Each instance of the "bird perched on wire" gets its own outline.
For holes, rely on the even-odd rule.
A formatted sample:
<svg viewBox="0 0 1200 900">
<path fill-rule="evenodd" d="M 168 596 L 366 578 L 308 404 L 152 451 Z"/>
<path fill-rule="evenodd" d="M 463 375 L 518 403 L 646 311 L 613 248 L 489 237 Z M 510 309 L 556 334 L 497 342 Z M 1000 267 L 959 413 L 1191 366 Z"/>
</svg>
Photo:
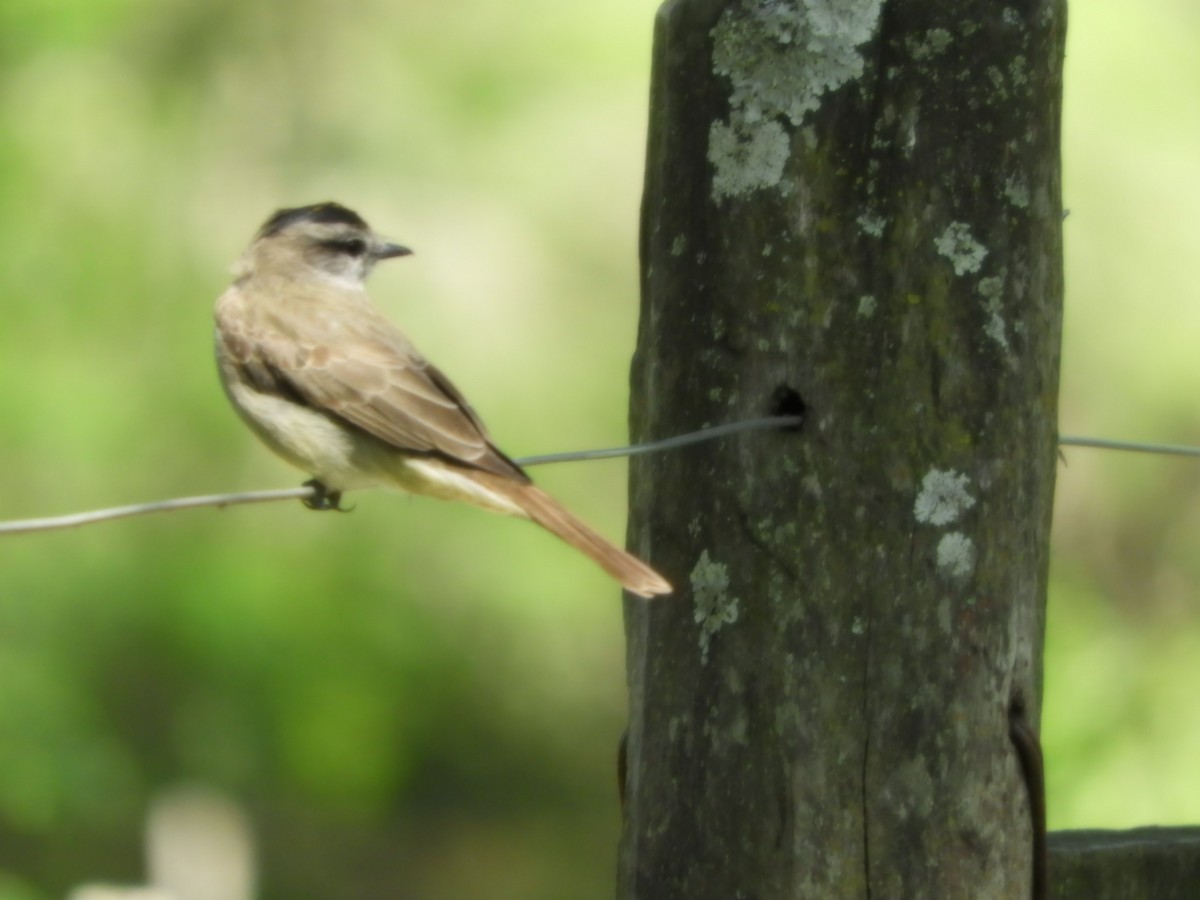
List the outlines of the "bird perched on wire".
<svg viewBox="0 0 1200 900">
<path fill-rule="evenodd" d="M 222 384 L 236 411 L 271 450 L 312 476 L 313 509 L 338 509 L 343 491 L 384 485 L 435 498 L 464 501 L 492 511 L 530 519 L 589 556 L 626 589 L 643 597 L 671 593 L 671 585 L 649 566 L 608 542 L 534 484 L 524 471 L 493 444 L 480 418 L 450 381 L 415 349 L 406 336 L 374 307 L 364 290 L 365 279 L 379 260 L 410 255 L 410 250 L 376 235 L 358 214 L 334 202 L 278 211 L 265 222 L 234 268 L 235 280 L 216 303 L 216 355 Z"/>
</svg>

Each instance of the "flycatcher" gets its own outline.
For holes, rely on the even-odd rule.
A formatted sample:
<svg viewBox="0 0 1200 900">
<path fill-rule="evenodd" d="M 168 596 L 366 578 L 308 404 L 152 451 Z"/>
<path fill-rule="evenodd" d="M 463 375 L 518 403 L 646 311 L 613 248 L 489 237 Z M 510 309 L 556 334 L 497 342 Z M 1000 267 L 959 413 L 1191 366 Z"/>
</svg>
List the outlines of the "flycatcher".
<svg viewBox="0 0 1200 900">
<path fill-rule="evenodd" d="M 358 214 L 334 202 L 281 210 L 268 219 L 235 266 L 235 281 L 216 303 L 216 355 L 223 388 L 239 414 L 271 450 L 310 475 L 316 495 L 309 505 L 318 509 L 338 508 L 342 491 L 385 485 L 417 494 L 462 501 L 500 513 L 531 519 L 593 559 L 626 589 L 643 597 L 671 593 L 671 585 L 650 567 L 605 540 L 532 483 L 524 471 L 493 444 L 483 424 L 462 395 L 369 300 L 363 284 L 376 262 L 412 252 L 375 234 Z"/>
</svg>

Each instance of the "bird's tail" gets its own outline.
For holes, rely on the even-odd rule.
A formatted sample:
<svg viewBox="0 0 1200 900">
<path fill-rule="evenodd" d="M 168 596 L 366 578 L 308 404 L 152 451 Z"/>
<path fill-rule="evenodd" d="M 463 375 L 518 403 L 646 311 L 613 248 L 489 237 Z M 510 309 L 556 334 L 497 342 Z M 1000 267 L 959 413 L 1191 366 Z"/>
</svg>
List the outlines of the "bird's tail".
<svg viewBox="0 0 1200 900">
<path fill-rule="evenodd" d="M 645 563 L 612 544 L 567 510 L 553 498 L 532 484 L 515 482 L 509 479 L 474 472 L 476 480 L 486 480 L 494 490 L 505 495 L 521 508 L 530 519 L 594 560 L 600 567 L 630 592 L 645 597 L 672 593 L 673 588 L 670 583 Z"/>
</svg>

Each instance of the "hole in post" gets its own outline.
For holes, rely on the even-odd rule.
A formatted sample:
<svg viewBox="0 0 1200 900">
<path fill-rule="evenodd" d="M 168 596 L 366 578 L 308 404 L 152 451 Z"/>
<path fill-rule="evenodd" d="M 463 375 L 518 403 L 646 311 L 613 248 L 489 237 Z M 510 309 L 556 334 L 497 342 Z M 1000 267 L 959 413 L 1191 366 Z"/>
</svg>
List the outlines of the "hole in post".
<svg viewBox="0 0 1200 900">
<path fill-rule="evenodd" d="M 769 408 L 770 414 L 775 417 L 799 417 L 801 421 L 782 430 L 793 431 L 799 431 L 803 425 L 803 420 L 807 411 L 807 407 L 799 392 L 788 385 L 784 384 L 777 387 L 773 392 L 770 399 Z"/>
</svg>

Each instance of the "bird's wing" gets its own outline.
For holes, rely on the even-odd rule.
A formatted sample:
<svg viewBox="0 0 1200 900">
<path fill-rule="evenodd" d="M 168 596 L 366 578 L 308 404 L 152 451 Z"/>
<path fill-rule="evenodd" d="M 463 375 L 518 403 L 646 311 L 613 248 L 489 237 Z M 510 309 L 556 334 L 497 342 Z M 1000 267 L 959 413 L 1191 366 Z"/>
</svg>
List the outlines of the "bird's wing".
<svg viewBox="0 0 1200 900">
<path fill-rule="evenodd" d="M 241 325 L 236 321 L 217 321 L 226 350 L 261 390 L 269 380 L 275 392 L 357 427 L 401 451 L 434 454 L 461 465 L 476 468 L 525 482 L 529 479 L 519 467 L 493 445 L 481 420 L 451 382 L 416 351 L 401 332 L 380 316 L 365 316 L 356 328 L 342 321 L 328 333 L 334 340 L 298 333 L 292 322 L 285 331 L 261 322 Z"/>
</svg>

